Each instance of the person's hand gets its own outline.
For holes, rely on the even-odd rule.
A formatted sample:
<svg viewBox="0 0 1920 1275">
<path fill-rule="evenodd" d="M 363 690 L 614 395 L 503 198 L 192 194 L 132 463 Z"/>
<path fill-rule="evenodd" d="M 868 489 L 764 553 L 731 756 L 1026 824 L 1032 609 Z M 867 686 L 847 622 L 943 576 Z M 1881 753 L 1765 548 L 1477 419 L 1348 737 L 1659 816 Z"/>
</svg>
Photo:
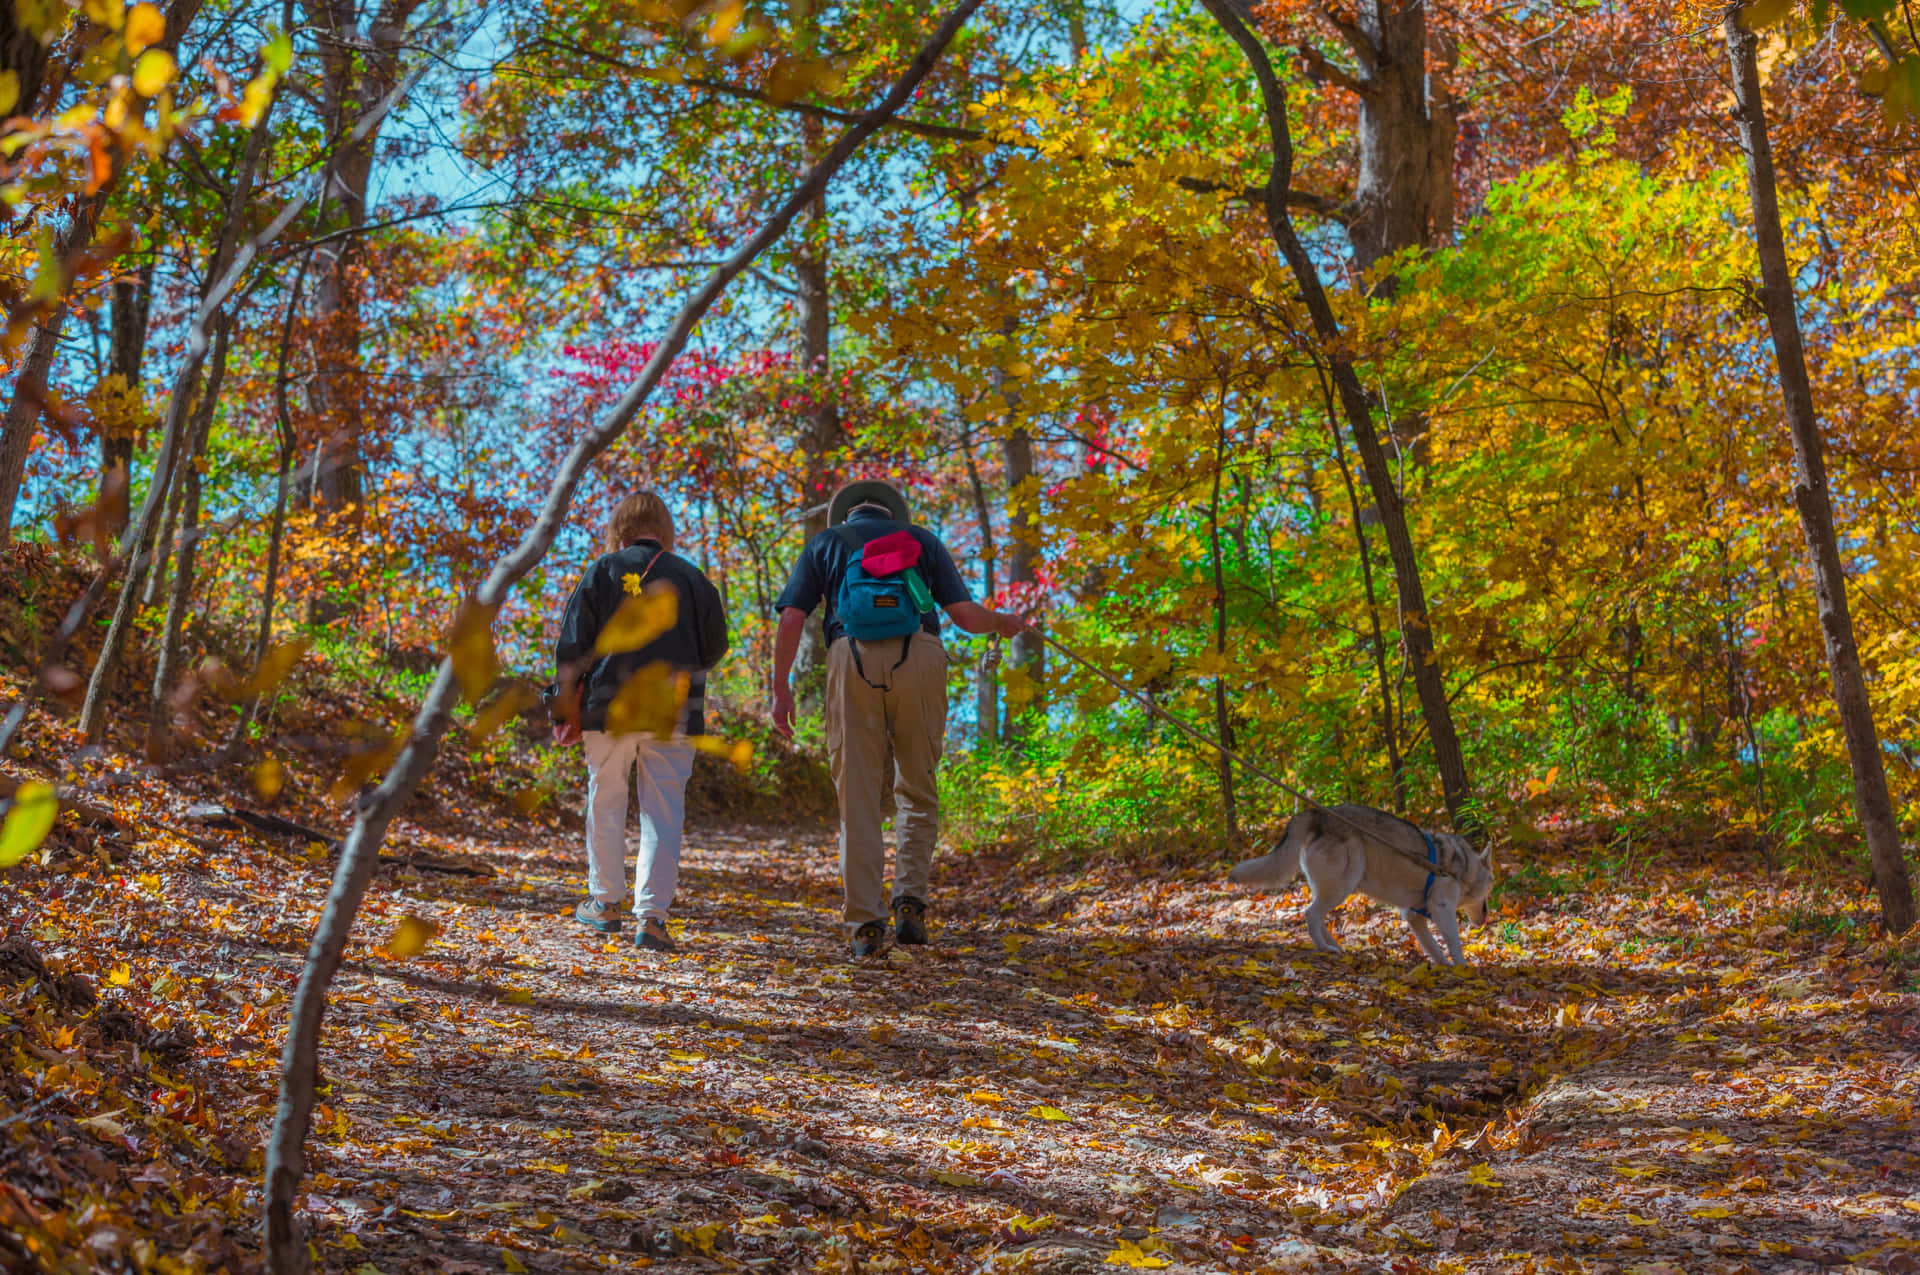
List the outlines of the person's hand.
<svg viewBox="0 0 1920 1275">
<path fill-rule="evenodd" d="M 998 612 L 994 615 L 998 623 L 997 630 L 1003 637 L 1012 638 L 1032 629 L 1032 625 L 1020 615 L 1010 612 Z"/>
<path fill-rule="evenodd" d="M 552 738 L 555 745 L 565 747 L 581 743 L 582 733 L 580 726 L 575 722 L 563 722 L 555 722 L 552 731 Z"/>
<path fill-rule="evenodd" d="M 790 741 L 794 738 L 795 712 L 795 705 L 791 689 L 787 687 L 779 687 L 774 689 L 773 720 L 774 730 L 781 738 Z"/>
</svg>

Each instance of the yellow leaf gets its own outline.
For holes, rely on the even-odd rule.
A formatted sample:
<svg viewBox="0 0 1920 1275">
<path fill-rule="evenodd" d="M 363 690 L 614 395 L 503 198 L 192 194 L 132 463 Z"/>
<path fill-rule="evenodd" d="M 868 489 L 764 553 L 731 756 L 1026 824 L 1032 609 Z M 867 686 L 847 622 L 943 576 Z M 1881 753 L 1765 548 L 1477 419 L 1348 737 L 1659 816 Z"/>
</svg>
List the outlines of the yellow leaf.
<svg viewBox="0 0 1920 1275">
<path fill-rule="evenodd" d="M 245 88 L 238 110 L 239 122 L 244 126 L 251 128 L 258 122 L 272 96 L 278 77 L 271 74 L 263 74 L 252 79 Z"/>
<path fill-rule="evenodd" d="M 1027 1110 L 1025 1115 L 1049 1121 L 1071 1121 L 1071 1116 L 1059 1108 L 1043 1105 L 1037 1105 Z"/>
<path fill-rule="evenodd" d="M 1689 1216 L 1696 1218 L 1709 1219 L 1723 1219 L 1733 1217 L 1733 1210 L 1722 1206 L 1716 1206 L 1690 1211 Z"/>
<path fill-rule="evenodd" d="M 53 788 L 48 784 L 38 781 L 21 784 L 0 828 L 0 868 L 14 866 L 38 850 L 53 827 L 58 810 L 58 802 Z"/>
<path fill-rule="evenodd" d="M 1005 1101 L 1003 1095 L 990 1091 L 975 1091 L 965 1095 L 969 1101 L 982 1104 L 995 1104 Z"/>
<path fill-rule="evenodd" d="M 694 738 L 692 742 L 700 750 L 730 762 L 738 771 L 744 773 L 750 769 L 754 751 L 752 743 L 744 740 L 729 741 L 717 736 L 703 735 Z"/>
<path fill-rule="evenodd" d="M 17 72 L 10 70 L 0 71 L 0 116 L 10 114 L 19 100 L 19 78 Z"/>
<path fill-rule="evenodd" d="M 1615 1166 L 1615 1171 L 1623 1176 L 1636 1179 L 1653 1176 L 1661 1172 L 1659 1167 L 1645 1167 Z"/>
<path fill-rule="evenodd" d="M 1470 1167 L 1467 1173 L 1468 1180 L 1477 1186 L 1498 1189 L 1502 1185 L 1493 1173 L 1490 1167 L 1485 1164 L 1477 1164 Z"/>
<path fill-rule="evenodd" d="M 688 674 L 674 672 L 665 662 L 655 661 L 638 671 L 622 686 L 607 707 L 605 730 L 610 734 L 643 733 L 664 739 L 670 737 L 680 721 L 690 683 Z"/>
<path fill-rule="evenodd" d="M 165 37 L 165 19 L 158 7 L 150 3 L 142 3 L 136 5 L 127 16 L 123 37 L 129 54 L 135 57 Z"/>
<path fill-rule="evenodd" d="M 404 917 L 398 924 L 387 944 L 388 950 L 397 958 L 405 960 L 420 954 L 437 932 L 438 928 L 433 922 L 409 915 Z"/>
<path fill-rule="evenodd" d="M 256 765 L 252 773 L 253 785 L 258 796 L 264 801 L 272 801 L 284 787 L 286 772 L 284 766 L 275 759 L 266 759 Z"/>
<path fill-rule="evenodd" d="M 311 646 L 311 640 L 304 638 L 296 638 L 276 645 L 268 650 L 248 680 L 240 688 L 241 694 L 249 698 L 263 696 L 279 685 Z"/>
<path fill-rule="evenodd" d="M 122 987 L 129 985 L 131 981 L 131 970 L 129 964 L 121 963 L 113 967 L 107 976 L 106 981 L 109 986 Z"/>
<path fill-rule="evenodd" d="M 523 1275 L 528 1269 L 512 1250 L 504 1248 L 501 1250 L 504 1270 L 511 1275 Z"/>
<path fill-rule="evenodd" d="M 530 1004 L 533 999 L 532 993 L 526 989 L 516 988 L 507 992 L 503 998 L 507 1003 L 516 1004 Z"/>
<path fill-rule="evenodd" d="M 177 71 L 177 65 L 172 55 L 164 50 L 150 49 L 140 55 L 132 73 L 132 84 L 137 93 L 146 97 L 155 97 L 171 83 Z"/>
<path fill-rule="evenodd" d="M 1648 1218 L 1629 1212 L 1624 1215 L 1633 1226 L 1651 1227 L 1659 1225 L 1657 1219 Z"/>
<path fill-rule="evenodd" d="M 1791 15 L 1795 0 L 1753 0 L 1742 6 L 1740 15 L 1742 23 L 1750 30 L 1757 31 L 1782 21 Z"/>
<path fill-rule="evenodd" d="M 936 1172 L 932 1175 L 934 1180 L 942 1184 L 957 1187 L 972 1187 L 982 1185 L 982 1180 L 974 1175 L 963 1172 L 942 1170 Z"/>
<path fill-rule="evenodd" d="M 707 35 L 708 43 L 715 46 L 724 44 L 738 25 L 744 13 L 744 0 L 732 0 L 715 15 Z"/>
<path fill-rule="evenodd" d="M 494 644 L 492 628 L 498 607 L 481 604 L 471 596 L 462 602 L 456 614 L 449 644 L 449 652 L 454 674 L 467 700 L 477 702 L 496 681 L 500 667 Z"/>
<path fill-rule="evenodd" d="M 670 629 L 677 619 L 678 591 L 674 586 L 661 582 L 648 587 L 640 595 L 627 598 L 602 628 L 595 640 L 594 653 L 604 656 L 639 649 Z"/>
<path fill-rule="evenodd" d="M 1139 1269 L 1149 1269 L 1164 1268 L 1170 1265 L 1168 1261 L 1149 1252 L 1140 1245 L 1131 1241 L 1121 1240 L 1117 1248 L 1106 1256 L 1105 1263 Z"/>
</svg>

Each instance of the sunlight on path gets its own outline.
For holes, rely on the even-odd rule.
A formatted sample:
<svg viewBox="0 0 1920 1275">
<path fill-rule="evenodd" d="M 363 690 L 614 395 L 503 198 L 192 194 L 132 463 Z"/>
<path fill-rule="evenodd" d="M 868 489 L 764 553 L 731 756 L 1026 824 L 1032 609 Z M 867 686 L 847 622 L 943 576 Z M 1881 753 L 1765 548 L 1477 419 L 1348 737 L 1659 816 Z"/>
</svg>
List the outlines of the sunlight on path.
<svg viewBox="0 0 1920 1275">
<path fill-rule="evenodd" d="M 1351 959 L 1327 962 L 1305 951 L 1292 904 L 1246 898 L 1208 884 L 1010 888 L 989 863 L 949 863 L 932 947 L 857 966 L 842 955 L 829 839 L 696 835 L 679 907 L 688 950 L 665 958 L 583 931 L 565 918 L 579 874 L 566 844 L 495 853 L 499 882 L 406 906 L 442 923 L 444 935 L 420 962 L 342 979 L 330 1050 L 376 1049 L 383 1061 L 343 1083 L 310 1205 L 333 1225 L 330 1240 L 437 1259 L 442 1270 L 582 1268 L 648 1258 L 671 1265 L 842 1269 L 1075 1269 L 1109 1264 L 1255 1270 L 1395 1266 L 1509 1269 L 1528 1252 L 1726 1270 L 1901 1252 L 1918 1218 L 1910 1069 L 1913 998 L 1832 993 L 1768 975 L 1646 963 L 1616 969 L 1524 954 L 1529 946 L 1603 950 L 1614 939 L 1604 920 L 1508 935 L 1517 949 L 1480 948 L 1483 970 L 1458 976 L 1418 965 L 1385 919 L 1346 914 Z"/>
</svg>

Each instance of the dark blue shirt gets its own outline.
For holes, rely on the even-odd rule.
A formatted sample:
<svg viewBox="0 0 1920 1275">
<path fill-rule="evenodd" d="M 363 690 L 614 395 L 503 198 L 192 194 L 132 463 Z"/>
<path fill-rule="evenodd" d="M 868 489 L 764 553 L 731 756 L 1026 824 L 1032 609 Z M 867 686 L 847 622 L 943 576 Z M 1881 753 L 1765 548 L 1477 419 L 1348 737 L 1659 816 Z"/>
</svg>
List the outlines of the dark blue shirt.
<svg viewBox="0 0 1920 1275">
<path fill-rule="evenodd" d="M 841 578 L 853 560 L 853 551 L 832 528 L 813 537 L 805 546 L 784 589 L 774 605 L 776 612 L 791 607 L 809 613 L 826 601 L 826 639 L 830 645 L 843 634 L 833 609 Z M 860 508 L 849 514 L 846 525 L 854 529 L 864 543 L 899 530 L 909 530 L 922 547 L 920 567 L 936 605 L 942 608 L 971 598 L 946 546 L 931 531 L 892 520 L 879 510 Z M 938 611 L 921 617 L 924 632 L 939 633 Z"/>
</svg>

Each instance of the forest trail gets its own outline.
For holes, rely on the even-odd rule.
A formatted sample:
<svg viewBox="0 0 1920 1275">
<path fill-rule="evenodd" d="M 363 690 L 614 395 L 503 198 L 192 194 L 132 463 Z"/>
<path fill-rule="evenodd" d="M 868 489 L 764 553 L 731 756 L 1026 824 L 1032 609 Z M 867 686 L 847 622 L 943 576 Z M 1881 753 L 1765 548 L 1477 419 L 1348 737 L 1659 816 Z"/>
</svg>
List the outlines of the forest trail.
<svg viewBox="0 0 1920 1275">
<path fill-rule="evenodd" d="M 582 872 L 572 834 L 473 838 L 444 807 L 433 826 L 400 825 L 389 850 L 436 866 L 383 869 L 335 989 L 322 1055 L 325 1092 L 303 1196 L 327 1270 L 464 1272 L 603 1268 L 1060 1271 L 1103 1268 L 1350 1270 L 1579 1269 L 1565 1259 L 1640 1270 L 1920 1269 L 1920 1160 L 1913 1125 L 1920 1041 L 1912 950 L 1855 939 L 1872 904 L 1858 886 L 1769 890 L 1765 878 L 1665 862 L 1567 894 L 1537 859 L 1489 929 L 1469 936 L 1478 968 L 1459 974 L 1420 965 L 1397 916 L 1353 904 L 1337 920 L 1347 957 L 1313 955 L 1297 920 L 1302 895 L 1260 899 L 1190 870 L 1157 885 L 1138 864 L 1067 877 L 988 858 L 948 856 L 937 867 L 933 945 L 857 966 L 843 955 L 831 833 L 693 828 L 678 909 L 685 952 L 661 957 L 583 930 L 567 918 Z M 6 1176 L 73 1227 L 89 1199 L 139 1215 L 168 1200 L 203 1259 L 247 1261 L 284 1007 L 326 879 L 326 864 L 239 832 L 182 837 L 158 798 L 110 876 L 77 865 L 0 885 L 43 953 L 96 982 L 104 1001 L 176 1033 L 159 1106 L 116 1075 L 101 1044 L 97 1092 L 65 1075 L 72 1111 L 37 1115 L 67 1150 L 47 1164 L 15 1145 Z M 37 1049 L 38 1083 L 95 1039 L 83 1019 Z M 424 953 L 403 962 L 383 945 L 406 914 L 440 927 Z M 51 1014 L 13 1006 L 28 1032 L 59 1030 Z"/>
</svg>

